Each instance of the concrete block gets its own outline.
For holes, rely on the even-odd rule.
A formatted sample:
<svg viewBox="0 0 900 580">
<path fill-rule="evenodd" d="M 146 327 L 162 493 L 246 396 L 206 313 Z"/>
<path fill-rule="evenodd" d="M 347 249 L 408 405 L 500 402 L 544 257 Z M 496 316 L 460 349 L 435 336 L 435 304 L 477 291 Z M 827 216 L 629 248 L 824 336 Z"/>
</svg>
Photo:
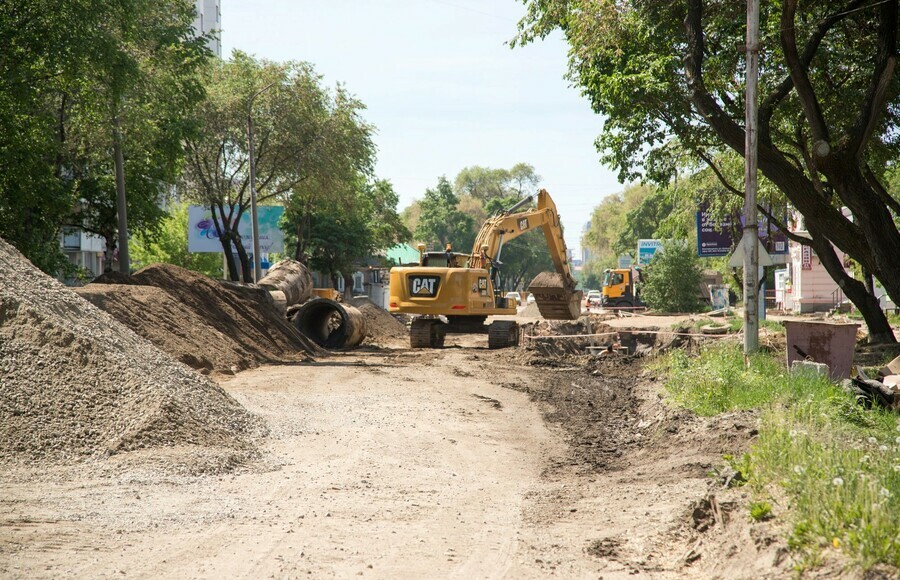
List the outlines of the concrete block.
<svg viewBox="0 0 900 580">
<path fill-rule="evenodd" d="M 793 360 L 791 367 L 791 374 L 810 374 L 828 378 L 829 376 L 829 368 L 827 364 L 801 360 Z"/>
</svg>

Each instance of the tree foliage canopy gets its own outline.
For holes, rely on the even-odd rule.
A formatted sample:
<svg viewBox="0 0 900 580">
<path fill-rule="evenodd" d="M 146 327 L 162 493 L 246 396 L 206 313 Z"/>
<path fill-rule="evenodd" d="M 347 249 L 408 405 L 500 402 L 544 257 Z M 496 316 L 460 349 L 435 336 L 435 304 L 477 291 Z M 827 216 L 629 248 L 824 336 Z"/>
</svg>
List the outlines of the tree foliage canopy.
<svg viewBox="0 0 900 580">
<path fill-rule="evenodd" d="M 845 252 L 881 281 L 893 300 L 900 300 L 900 233 L 895 222 L 900 202 L 885 186 L 885 172 L 900 156 L 900 84 L 896 75 L 898 0 L 868 3 L 863 0 L 804 2 L 788 0 L 764 4 L 761 15 L 759 133 L 759 169 L 804 217 L 814 251 L 845 293 L 863 312 L 872 333 L 892 338 L 888 325 L 862 283 L 847 275 L 831 244 Z M 529 12 L 520 24 L 519 44 L 561 29 L 570 44 L 570 75 L 606 120 L 598 145 L 605 161 L 618 169 L 623 180 L 641 178 L 668 184 L 685 155 L 718 171 L 716 156 L 727 150 L 744 155 L 744 3 L 695 0 L 525 0 Z M 741 187 L 720 174 L 727 193 L 742 196 Z M 844 216 L 840 206 L 848 206 L 851 216 Z"/>
<path fill-rule="evenodd" d="M 702 272 L 693 247 L 690 243 L 682 240 L 666 241 L 646 269 L 642 293 L 642 297 L 649 307 L 662 312 L 695 312 L 700 309 L 699 288 L 702 278 Z"/>
<path fill-rule="evenodd" d="M 53 274 L 62 262 L 56 232 L 67 222 L 104 236 L 111 244 L 116 232 L 112 145 L 116 125 L 123 136 L 126 180 L 129 185 L 129 216 L 136 229 L 154 230 L 162 216 L 156 205 L 164 184 L 174 183 L 182 156 L 182 140 L 190 132 L 192 108 L 203 95 L 195 72 L 209 55 L 204 38 L 193 36 L 194 3 L 184 0 L 162 0 L 152 3 L 139 0 L 106 0 L 76 1 L 14 0 L 0 4 L 0 36 L 5 44 L 0 60 L 0 234 L 16 245 L 38 266 Z"/>
<path fill-rule="evenodd" d="M 333 90 L 326 89 L 310 63 L 296 62 L 278 63 L 257 59 L 236 50 L 230 61 L 215 61 L 206 71 L 204 80 L 208 96 L 198 112 L 199 133 L 187 142 L 188 158 L 184 181 L 186 195 L 211 208 L 219 236 L 229 260 L 229 272 L 233 280 L 238 278 L 237 266 L 230 257 L 232 244 L 237 251 L 244 280 L 250 277 L 249 240 L 241 240 L 237 233 L 237 224 L 248 217 L 251 203 L 249 161 L 248 121 L 252 116 L 257 195 L 259 203 L 281 202 L 285 204 L 287 217 L 285 222 L 298 242 L 295 252 L 296 259 L 305 260 L 310 236 L 310 222 L 320 200 L 341 196 L 351 200 L 357 179 L 370 175 L 374 162 L 373 128 L 360 117 L 364 105 L 339 85 Z"/>
</svg>

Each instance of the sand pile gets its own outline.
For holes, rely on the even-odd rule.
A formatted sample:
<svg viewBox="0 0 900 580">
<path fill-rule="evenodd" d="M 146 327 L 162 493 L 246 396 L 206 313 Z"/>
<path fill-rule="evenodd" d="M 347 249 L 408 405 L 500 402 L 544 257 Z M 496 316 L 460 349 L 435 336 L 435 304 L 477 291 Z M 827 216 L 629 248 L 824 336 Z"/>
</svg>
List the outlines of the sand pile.
<svg viewBox="0 0 900 580">
<path fill-rule="evenodd" d="M 366 321 L 367 335 L 367 342 L 384 345 L 389 344 L 396 344 L 408 347 L 409 331 L 407 327 L 390 313 L 376 305 L 368 297 L 356 297 L 351 300 L 351 305 L 357 308 L 363 315 Z"/>
<path fill-rule="evenodd" d="M 322 353 L 319 348 L 296 330 L 274 307 L 266 290 L 215 281 L 197 273 L 170 264 L 154 264 L 143 269 L 130 277 L 127 284 L 91 284 L 77 291 L 84 297 L 182 362 L 205 372 L 231 373 L 264 363 L 307 360 L 310 353 Z"/>
<path fill-rule="evenodd" d="M 213 382 L 181 364 L 61 284 L 37 270 L 12 247 L 0 239 L 0 461 L 66 461 L 159 446 L 217 447 L 245 457 L 255 451 L 253 440 L 261 431 L 261 423 Z"/>
</svg>

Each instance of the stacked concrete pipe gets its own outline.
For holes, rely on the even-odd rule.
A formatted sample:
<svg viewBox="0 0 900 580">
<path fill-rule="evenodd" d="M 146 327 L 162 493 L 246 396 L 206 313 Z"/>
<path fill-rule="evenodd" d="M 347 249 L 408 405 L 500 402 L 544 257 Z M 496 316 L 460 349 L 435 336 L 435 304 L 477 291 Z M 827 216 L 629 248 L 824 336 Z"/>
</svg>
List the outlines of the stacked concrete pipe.
<svg viewBox="0 0 900 580">
<path fill-rule="evenodd" d="M 286 259 L 275 264 L 259 282 L 259 286 L 268 290 L 277 308 L 291 319 L 295 327 L 304 335 L 324 348 L 339 349 L 357 347 L 366 338 L 366 320 L 361 312 L 352 306 L 323 298 L 313 298 L 313 279 L 307 267 L 296 260 Z"/>
<path fill-rule="evenodd" d="M 277 308 L 284 314 L 291 305 L 303 303 L 311 298 L 313 291 L 313 279 L 306 266 L 295 260 L 287 259 L 278 262 L 271 267 L 266 275 L 258 282 L 259 286 L 269 291 Z"/>
<path fill-rule="evenodd" d="M 334 349 L 353 348 L 360 345 L 367 335 L 366 320 L 362 313 L 355 307 L 324 298 L 315 298 L 306 302 L 297 309 L 293 318 L 293 323 L 300 332 L 324 348 Z"/>
</svg>

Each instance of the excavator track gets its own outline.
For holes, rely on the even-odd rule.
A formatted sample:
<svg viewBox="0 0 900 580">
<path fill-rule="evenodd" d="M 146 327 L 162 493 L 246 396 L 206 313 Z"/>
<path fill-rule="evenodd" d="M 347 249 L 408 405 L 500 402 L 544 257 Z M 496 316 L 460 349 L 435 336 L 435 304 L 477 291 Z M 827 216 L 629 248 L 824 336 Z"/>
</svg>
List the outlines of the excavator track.
<svg viewBox="0 0 900 580">
<path fill-rule="evenodd" d="M 538 308 L 543 318 L 554 320 L 576 320 L 581 314 L 582 291 L 576 291 L 567 286 L 562 275 L 554 272 L 542 272 L 533 279 L 528 289 L 534 296 Z"/>
<path fill-rule="evenodd" d="M 441 328 L 443 324 L 440 320 L 416 318 L 412 322 L 410 332 L 410 342 L 411 348 L 443 348 L 445 335 Z"/>
<path fill-rule="evenodd" d="M 519 343 L 519 328 L 517 323 L 513 321 L 495 321 L 488 326 L 488 343 L 489 349 L 496 349 L 517 346 Z"/>
</svg>

